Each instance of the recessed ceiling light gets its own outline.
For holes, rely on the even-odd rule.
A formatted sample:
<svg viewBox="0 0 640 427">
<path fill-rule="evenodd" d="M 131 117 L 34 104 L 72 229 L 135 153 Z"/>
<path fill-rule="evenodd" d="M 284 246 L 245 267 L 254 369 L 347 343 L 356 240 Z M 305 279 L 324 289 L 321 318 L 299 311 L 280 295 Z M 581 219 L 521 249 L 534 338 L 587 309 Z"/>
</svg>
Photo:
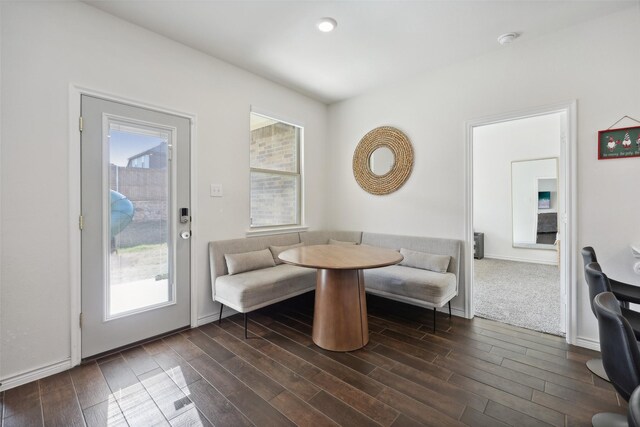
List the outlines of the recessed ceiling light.
<svg viewBox="0 0 640 427">
<path fill-rule="evenodd" d="M 502 45 L 508 44 L 513 42 L 518 36 L 519 38 L 519 34 L 514 32 L 509 32 L 511 33 L 507 33 L 500 35 L 497 39 L 498 43 Z"/>
<path fill-rule="evenodd" d="M 322 32 L 330 32 L 334 30 L 337 25 L 337 23 L 335 19 L 329 17 L 325 17 L 325 18 L 320 19 L 317 24 L 317 28 Z"/>
</svg>

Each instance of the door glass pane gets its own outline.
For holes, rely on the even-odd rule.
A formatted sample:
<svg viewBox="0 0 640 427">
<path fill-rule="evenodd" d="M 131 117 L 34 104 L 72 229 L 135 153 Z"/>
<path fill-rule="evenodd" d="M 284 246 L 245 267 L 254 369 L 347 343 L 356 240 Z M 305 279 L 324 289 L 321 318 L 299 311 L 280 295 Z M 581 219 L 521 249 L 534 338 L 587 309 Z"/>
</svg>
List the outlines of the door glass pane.
<svg viewBox="0 0 640 427">
<path fill-rule="evenodd" d="M 169 237 L 169 204 L 170 196 L 168 157 L 169 131 L 124 123 L 111 122 L 109 126 L 109 198 L 110 202 L 108 231 L 110 240 L 107 291 L 107 318 L 141 310 L 149 307 L 166 304 L 173 301 L 172 281 L 170 275 L 171 258 Z"/>
</svg>

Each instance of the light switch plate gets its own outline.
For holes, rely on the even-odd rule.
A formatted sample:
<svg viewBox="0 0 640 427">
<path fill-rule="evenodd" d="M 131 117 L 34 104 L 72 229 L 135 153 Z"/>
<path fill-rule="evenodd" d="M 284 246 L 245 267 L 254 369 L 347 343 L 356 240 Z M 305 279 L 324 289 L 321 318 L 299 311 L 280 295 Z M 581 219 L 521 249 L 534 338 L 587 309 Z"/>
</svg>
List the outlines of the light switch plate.
<svg viewBox="0 0 640 427">
<path fill-rule="evenodd" d="M 210 196 L 213 197 L 222 197 L 223 195 L 223 189 L 222 184 L 210 184 Z"/>
</svg>

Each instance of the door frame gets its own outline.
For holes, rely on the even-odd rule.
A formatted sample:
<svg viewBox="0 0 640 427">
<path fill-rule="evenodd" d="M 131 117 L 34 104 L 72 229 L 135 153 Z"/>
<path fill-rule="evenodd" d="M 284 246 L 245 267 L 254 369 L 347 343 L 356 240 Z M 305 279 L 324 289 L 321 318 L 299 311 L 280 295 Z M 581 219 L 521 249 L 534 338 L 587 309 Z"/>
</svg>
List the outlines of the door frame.
<svg viewBox="0 0 640 427">
<path fill-rule="evenodd" d="M 69 194 L 69 244 L 70 262 L 69 266 L 70 298 L 70 350 L 71 366 L 75 366 L 81 363 L 81 339 L 80 316 L 82 307 L 81 300 L 81 232 L 79 228 L 79 218 L 81 211 L 81 134 L 79 128 L 79 118 L 81 114 L 81 95 L 88 95 L 137 107 L 149 109 L 190 119 L 190 184 L 191 216 L 197 220 L 191 222 L 192 235 L 190 239 L 190 322 L 191 328 L 197 326 L 198 293 L 195 284 L 195 280 L 197 272 L 197 245 L 198 227 L 197 178 L 197 155 L 195 142 L 197 138 L 197 114 L 189 113 L 107 92 L 89 88 L 73 83 L 69 86 L 69 156 L 68 160 Z"/>
<path fill-rule="evenodd" d="M 466 285 L 464 307 L 465 318 L 473 318 L 475 314 L 473 302 L 473 193 L 473 131 L 475 127 L 555 113 L 564 112 L 566 116 L 566 134 L 561 137 L 561 146 L 559 162 L 559 168 L 563 173 L 564 181 L 562 190 L 564 201 L 565 212 L 560 213 L 560 219 L 564 224 L 564 238 L 561 242 L 560 251 L 560 265 L 565 267 L 562 271 L 565 296 L 565 308 L 564 312 L 566 340 L 569 344 L 578 344 L 577 329 L 577 289 L 576 276 L 577 266 L 576 262 L 577 234 L 577 100 L 572 100 L 549 105 L 482 117 L 465 122 L 465 228 L 465 243 L 466 247 L 465 258 L 468 267 L 465 272 Z"/>
</svg>

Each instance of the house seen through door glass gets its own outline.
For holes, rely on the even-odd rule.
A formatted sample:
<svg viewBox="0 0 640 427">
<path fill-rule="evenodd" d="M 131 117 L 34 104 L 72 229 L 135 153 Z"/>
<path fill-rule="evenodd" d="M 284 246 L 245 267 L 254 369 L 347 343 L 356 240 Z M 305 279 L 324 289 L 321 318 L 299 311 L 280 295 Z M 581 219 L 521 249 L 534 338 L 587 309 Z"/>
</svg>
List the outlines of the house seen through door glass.
<svg viewBox="0 0 640 427">
<path fill-rule="evenodd" d="M 108 131 L 110 208 L 109 233 L 108 285 L 106 291 L 107 317 L 110 318 L 172 302 L 174 298 L 170 277 L 171 254 L 168 243 L 169 229 L 170 171 L 168 159 L 169 133 L 161 129 L 156 129 L 137 124 L 122 123 L 111 119 Z"/>
</svg>

